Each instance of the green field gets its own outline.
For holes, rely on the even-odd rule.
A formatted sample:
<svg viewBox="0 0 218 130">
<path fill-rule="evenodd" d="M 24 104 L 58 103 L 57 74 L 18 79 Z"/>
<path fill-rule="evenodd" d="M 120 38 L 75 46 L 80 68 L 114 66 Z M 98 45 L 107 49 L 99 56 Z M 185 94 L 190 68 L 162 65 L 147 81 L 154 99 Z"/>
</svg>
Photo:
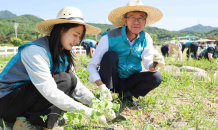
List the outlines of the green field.
<svg viewBox="0 0 218 130">
<path fill-rule="evenodd" d="M 162 75 L 163 80 L 160 86 L 148 94 L 144 97 L 140 97 L 137 101 L 141 104 L 142 108 L 141 110 L 136 110 L 133 108 L 126 108 L 120 107 L 123 109 L 122 113 L 127 119 L 126 121 L 114 122 L 108 122 L 108 126 L 104 126 L 107 127 L 113 128 L 116 130 L 133 130 L 137 129 L 142 130 L 146 127 L 146 129 L 151 130 L 218 130 L 218 83 L 217 76 L 213 75 L 217 73 L 218 65 L 218 60 L 216 59 L 213 63 L 207 60 L 202 60 L 198 61 L 191 59 L 188 60 L 184 57 L 183 61 L 176 61 L 175 55 L 169 59 L 169 57 L 165 58 L 166 66 L 171 65 L 176 66 L 174 67 L 189 66 L 198 67 L 207 71 L 207 76 L 211 79 L 196 76 L 192 73 L 188 72 L 184 70 L 177 74 L 173 71 L 167 71 L 163 69 L 159 71 Z M 84 55 L 77 55 L 76 60 L 77 67 L 76 70 L 78 76 L 83 84 L 89 88 L 93 92 L 96 97 L 99 97 L 99 93 L 96 85 L 90 83 L 87 79 L 89 75 L 87 69 L 83 66 L 91 60 Z M 5 61 L 10 59 L 10 56 L 6 57 L 0 57 L 0 61 Z M 3 122 L 0 122 L 0 130 L 3 129 Z M 1 63 L 0 70 L 7 64 Z M 5 123 L 9 127 L 14 124 Z M 59 127 L 54 129 L 63 129 L 60 125 Z M 115 100 L 117 95 L 113 93 L 114 98 Z M 95 125 L 93 124 L 87 124 L 90 125 Z"/>
</svg>

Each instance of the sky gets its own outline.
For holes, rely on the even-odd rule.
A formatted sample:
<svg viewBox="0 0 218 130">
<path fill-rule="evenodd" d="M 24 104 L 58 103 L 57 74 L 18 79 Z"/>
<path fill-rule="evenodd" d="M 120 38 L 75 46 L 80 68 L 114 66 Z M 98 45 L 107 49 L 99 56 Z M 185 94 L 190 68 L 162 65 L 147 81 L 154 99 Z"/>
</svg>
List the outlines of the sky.
<svg viewBox="0 0 218 130">
<path fill-rule="evenodd" d="M 28 14 L 34 15 L 41 18 L 45 20 L 51 19 L 55 19 L 57 14 L 62 8 L 67 6 L 71 6 L 79 8 L 82 12 L 84 19 L 86 23 L 92 23 L 111 24 L 108 19 L 108 15 L 113 9 L 124 6 L 131 0 L 39 0 L 35 1 L 29 0 L 0 0 L 0 11 L 7 10 L 19 16 L 21 15 Z M 218 5 L 218 0 L 179 0 L 181 1 L 175 0 L 141 0 L 144 5 L 146 5 L 158 8 L 163 14 L 163 18 L 159 21 L 151 26 L 172 31 L 178 31 L 182 29 L 200 24 L 207 26 L 218 27 L 218 13 L 217 9 Z"/>
</svg>

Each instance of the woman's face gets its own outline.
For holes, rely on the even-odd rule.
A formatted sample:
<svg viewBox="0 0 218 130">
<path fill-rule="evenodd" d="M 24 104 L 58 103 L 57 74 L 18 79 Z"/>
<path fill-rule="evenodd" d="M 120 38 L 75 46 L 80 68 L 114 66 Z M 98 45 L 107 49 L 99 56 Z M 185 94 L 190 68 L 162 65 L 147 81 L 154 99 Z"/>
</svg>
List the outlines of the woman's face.
<svg viewBox="0 0 218 130">
<path fill-rule="evenodd" d="M 73 46 L 79 43 L 82 35 L 83 33 L 84 27 L 83 25 L 79 25 L 79 26 L 72 28 L 71 27 L 68 31 L 64 31 L 64 29 L 62 29 L 61 33 L 61 37 L 60 41 L 62 45 L 63 48 L 61 49 L 70 50 L 71 50 Z"/>
</svg>

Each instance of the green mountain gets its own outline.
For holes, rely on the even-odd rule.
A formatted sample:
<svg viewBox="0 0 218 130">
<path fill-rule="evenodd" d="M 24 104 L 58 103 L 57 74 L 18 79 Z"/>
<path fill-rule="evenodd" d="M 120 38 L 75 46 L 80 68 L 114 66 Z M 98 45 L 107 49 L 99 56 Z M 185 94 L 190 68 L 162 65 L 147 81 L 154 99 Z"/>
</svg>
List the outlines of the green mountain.
<svg viewBox="0 0 218 130">
<path fill-rule="evenodd" d="M 21 16 L 9 18 L 0 18 L 0 44 L 3 43 L 8 43 L 10 42 L 10 38 L 15 37 L 15 34 L 14 23 L 19 23 L 19 25 L 17 29 L 18 37 L 25 41 L 35 40 L 35 37 L 39 35 L 38 34 L 35 30 L 35 28 L 40 22 L 44 21 L 44 20 L 38 17 L 31 15 L 23 15 Z M 162 29 L 155 27 L 145 27 L 144 30 L 150 34 L 153 40 L 160 43 L 160 42 L 168 40 L 174 37 L 181 36 L 191 35 L 195 35 L 199 37 L 199 38 L 214 37 L 218 37 L 218 29 L 212 30 L 211 30 L 208 32 L 204 33 L 197 31 L 185 31 L 185 30 L 177 32 L 178 31 L 170 31 L 163 29 Z M 102 29 L 102 31 L 101 33 L 97 35 L 97 40 L 99 40 L 104 32 L 108 29 L 112 29 L 117 28 L 117 26 L 109 24 L 103 24 L 91 23 L 87 23 L 91 25 Z M 96 36 L 94 35 L 86 35 L 85 38 L 96 39 Z"/>
<path fill-rule="evenodd" d="M 198 31 L 204 33 L 204 32 L 208 32 L 214 29 L 218 28 L 218 27 L 204 26 L 200 24 L 198 24 L 198 25 L 186 28 L 179 31 L 179 32 L 184 31 Z"/>
<path fill-rule="evenodd" d="M 44 20 L 35 16 L 31 15 L 23 15 L 21 16 L 10 18 L 0 18 L 0 35 L 1 37 L 5 37 L 5 39 L 8 39 L 3 42 L 5 43 L 9 42 L 11 37 L 15 37 L 15 34 L 14 23 L 19 23 L 19 25 L 17 29 L 17 36 L 23 40 L 33 40 L 35 39 L 35 35 L 36 33 L 35 28 L 40 22 L 44 21 Z M 0 38 L 0 43 L 1 41 L 4 38 Z"/>
<path fill-rule="evenodd" d="M 17 15 L 10 12 L 11 11 L 5 10 L 4 11 L 0 11 L 0 18 L 6 18 L 17 17 Z"/>
</svg>

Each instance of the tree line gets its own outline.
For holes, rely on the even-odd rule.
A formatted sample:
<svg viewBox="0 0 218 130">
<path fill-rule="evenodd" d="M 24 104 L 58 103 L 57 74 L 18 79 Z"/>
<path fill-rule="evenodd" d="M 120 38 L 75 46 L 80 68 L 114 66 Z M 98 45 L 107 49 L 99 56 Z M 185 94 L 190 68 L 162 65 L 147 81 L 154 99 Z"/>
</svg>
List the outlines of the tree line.
<svg viewBox="0 0 218 130">
<path fill-rule="evenodd" d="M 35 40 L 37 38 L 42 37 L 42 35 L 41 35 L 35 31 L 35 27 L 41 22 L 44 20 L 42 19 L 32 15 L 23 15 L 21 16 L 10 18 L 0 18 L 0 44 L 5 43 L 10 43 L 11 38 L 15 37 L 15 34 L 14 23 L 19 23 L 19 25 L 17 29 L 17 37 L 21 39 L 23 42 Z M 163 29 L 162 29 L 155 27 L 145 27 L 144 30 L 145 31 L 149 33 L 155 43 L 159 44 L 174 37 L 184 36 L 189 35 L 194 35 L 200 38 L 205 38 L 209 37 L 218 38 L 218 29 L 215 29 L 211 31 L 203 33 L 202 32 L 194 31 L 182 31 L 178 32 L 174 31 L 170 31 Z M 97 41 L 99 41 L 103 33 L 108 29 L 112 29 L 117 28 L 117 26 L 108 24 L 107 24 L 87 23 L 89 24 L 96 27 L 101 28 L 101 33 L 97 35 Z M 94 35 L 86 35 L 85 38 L 93 39 L 96 40 L 96 36 Z"/>
</svg>

